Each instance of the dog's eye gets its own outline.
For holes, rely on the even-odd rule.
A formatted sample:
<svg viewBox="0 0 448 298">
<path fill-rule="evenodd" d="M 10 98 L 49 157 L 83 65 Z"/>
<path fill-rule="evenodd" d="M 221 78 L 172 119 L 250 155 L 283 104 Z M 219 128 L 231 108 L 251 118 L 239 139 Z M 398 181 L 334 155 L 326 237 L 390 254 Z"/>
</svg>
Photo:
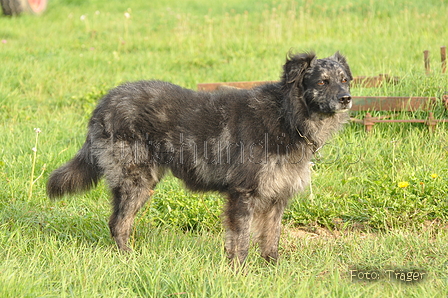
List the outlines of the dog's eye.
<svg viewBox="0 0 448 298">
<path fill-rule="evenodd" d="M 317 83 L 319 86 L 322 86 L 326 84 L 326 81 L 322 80 Z"/>
<path fill-rule="evenodd" d="M 347 83 L 347 79 L 345 78 L 343 78 L 342 81 L 342 83 Z"/>
</svg>

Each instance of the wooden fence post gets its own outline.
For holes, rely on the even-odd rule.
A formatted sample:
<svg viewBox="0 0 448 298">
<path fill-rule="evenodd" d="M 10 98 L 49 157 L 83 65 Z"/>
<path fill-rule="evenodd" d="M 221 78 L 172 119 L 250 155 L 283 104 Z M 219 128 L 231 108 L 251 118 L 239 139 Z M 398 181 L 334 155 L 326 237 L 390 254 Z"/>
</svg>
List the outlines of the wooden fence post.
<svg viewBox="0 0 448 298">
<path fill-rule="evenodd" d="M 430 68 L 430 63 L 429 52 L 430 51 L 426 50 L 424 52 L 424 63 L 427 76 L 428 75 L 429 75 L 431 71 Z"/>
<path fill-rule="evenodd" d="M 441 65 L 442 73 L 445 73 L 446 71 L 446 46 L 442 46 L 440 49 L 441 53 Z"/>
</svg>

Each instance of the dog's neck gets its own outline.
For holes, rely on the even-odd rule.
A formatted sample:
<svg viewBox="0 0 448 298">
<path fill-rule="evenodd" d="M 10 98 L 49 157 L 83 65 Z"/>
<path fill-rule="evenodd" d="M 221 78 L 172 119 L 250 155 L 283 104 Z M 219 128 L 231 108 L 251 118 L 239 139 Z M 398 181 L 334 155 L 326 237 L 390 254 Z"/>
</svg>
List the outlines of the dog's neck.
<svg viewBox="0 0 448 298">
<path fill-rule="evenodd" d="M 327 114 L 319 113 L 313 113 L 307 117 L 304 117 L 305 120 L 301 122 L 296 125 L 295 129 L 299 137 L 304 140 L 305 144 L 310 147 L 313 153 L 316 153 L 334 133 L 340 129 L 344 123 L 348 121 L 349 117 L 347 112 L 342 113 Z"/>
</svg>

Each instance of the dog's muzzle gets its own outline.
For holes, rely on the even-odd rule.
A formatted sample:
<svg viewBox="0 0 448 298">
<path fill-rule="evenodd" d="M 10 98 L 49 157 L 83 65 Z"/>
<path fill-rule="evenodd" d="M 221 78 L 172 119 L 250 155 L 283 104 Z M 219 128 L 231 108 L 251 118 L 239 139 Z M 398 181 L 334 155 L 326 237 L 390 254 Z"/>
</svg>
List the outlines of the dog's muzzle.
<svg viewBox="0 0 448 298">
<path fill-rule="evenodd" d="M 352 101 L 351 96 L 350 94 L 342 94 L 344 95 L 340 95 L 338 99 L 340 104 L 340 109 L 341 111 L 345 111 L 350 109 L 352 105 Z"/>
</svg>

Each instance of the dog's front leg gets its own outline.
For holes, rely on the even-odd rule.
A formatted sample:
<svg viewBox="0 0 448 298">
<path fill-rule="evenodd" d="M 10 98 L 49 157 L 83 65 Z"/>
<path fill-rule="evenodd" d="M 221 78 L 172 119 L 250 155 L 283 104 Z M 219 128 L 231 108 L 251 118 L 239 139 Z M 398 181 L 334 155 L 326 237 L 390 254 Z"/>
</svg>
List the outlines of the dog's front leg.
<svg viewBox="0 0 448 298">
<path fill-rule="evenodd" d="M 247 193 L 238 193 L 230 195 L 228 201 L 224 216 L 225 216 L 226 235 L 225 244 L 225 250 L 233 268 L 238 268 L 243 264 L 248 254 L 250 239 L 250 229 L 253 216 L 253 205 L 251 196 Z"/>
<path fill-rule="evenodd" d="M 261 256 L 269 262 L 272 263 L 276 263 L 278 258 L 278 246 L 280 237 L 282 216 L 286 205 L 286 200 L 280 200 L 276 200 L 268 209 L 256 209 L 254 216 L 253 229 L 256 241 L 259 245 L 261 252 Z"/>
</svg>

